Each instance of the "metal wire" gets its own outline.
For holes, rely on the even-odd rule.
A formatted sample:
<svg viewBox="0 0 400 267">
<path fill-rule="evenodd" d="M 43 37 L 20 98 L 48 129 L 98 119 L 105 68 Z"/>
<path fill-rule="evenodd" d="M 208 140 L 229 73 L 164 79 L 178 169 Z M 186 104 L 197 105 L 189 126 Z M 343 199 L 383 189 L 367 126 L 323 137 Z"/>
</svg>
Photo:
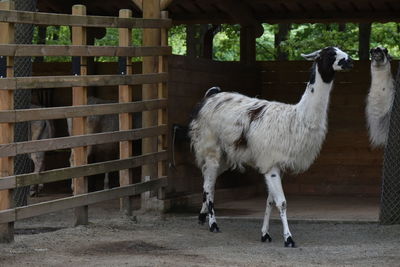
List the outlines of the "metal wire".
<svg viewBox="0 0 400 267">
<path fill-rule="evenodd" d="M 381 200 L 380 221 L 381 224 L 400 224 L 400 63 L 396 78 L 396 91 L 390 117 L 390 123 L 388 141 L 385 147 L 383 170 L 383 179 Z"/>
<path fill-rule="evenodd" d="M 32 44 L 34 26 L 27 24 L 15 24 L 15 44 Z M 14 62 L 14 77 L 24 77 L 32 75 L 32 61 L 31 57 L 15 57 Z M 27 173 L 32 171 L 32 162 L 26 153 L 21 155 L 17 155 L 14 159 L 14 174 L 20 174 Z M 31 101 L 31 90 L 16 90 L 14 94 L 14 109 L 25 109 L 30 107 Z M 29 122 L 24 122 L 22 123 L 16 123 L 14 129 L 14 138 L 15 142 L 27 141 L 29 133 Z M 22 206 L 27 204 L 27 197 L 29 193 L 29 186 L 21 187 L 14 190 L 14 202 L 15 206 Z M 36 11 L 36 0 L 15 0 L 15 10 Z"/>
</svg>

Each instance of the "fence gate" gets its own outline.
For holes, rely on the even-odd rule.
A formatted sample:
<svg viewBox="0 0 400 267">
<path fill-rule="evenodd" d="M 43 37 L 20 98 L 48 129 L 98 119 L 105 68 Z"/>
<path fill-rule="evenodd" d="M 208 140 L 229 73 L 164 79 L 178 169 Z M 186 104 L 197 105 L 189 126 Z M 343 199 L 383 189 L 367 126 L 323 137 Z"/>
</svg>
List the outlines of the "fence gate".
<svg viewBox="0 0 400 267">
<path fill-rule="evenodd" d="M 166 144 L 167 73 L 166 68 L 166 57 L 171 54 L 171 49 L 167 44 L 167 28 L 171 27 L 171 22 L 164 13 L 157 10 L 152 5 L 144 4 L 143 9 L 144 18 L 132 18 L 131 10 L 120 10 L 119 17 L 86 16 L 86 8 L 82 5 L 72 6 L 72 14 L 53 14 L 36 12 L 14 11 L 13 2 L 0 2 L 0 55 L 7 62 L 0 81 L 0 242 L 13 241 L 13 221 L 70 208 L 75 208 L 75 224 L 86 224 L 88 220 L 88 205 L 107 200 L 121 198 L 121 208 L 130 214 L 132 196 L 148 191 L 159 192 L 159 198 L 163 197 L 163 189 L 167 184 L 165 163 L 167 159 Z M 15 57 L 31 57 L 33 56 L 72 56 L 75 74 L 67 76 L 13 77 L 13 65 Z M 74 155 L 74 161 L 71 167 L 27 174 L 15 174 L 13 168 L 14 157 L 20 154 L 61 149 L 71 148 Z M 14 44 L 14 23 L 41 25 L 72 26 L 72 45 L 44 45 Z M 64 180 L 73 178 L 74 190 L 73 196 L 21 207 L 13 207 L 12 200 L 13 190 L 19 187 Z M 72 86 L 72 106 L 34 109 L 22 109 L 14 110 L 13 97 L 15 90 L 24 90 L 48 88 L 54 89 Z M 32 141 L 14 142 L 13 137 L 15 123 L 40 120 L 65 119 L 73 118 L 73 136 Z M 113 75 L 87 75 L 86 56 L 119 56 L 120 73 Z M 119 131 L 103 133 L 85 134 L 85 119 L 88 115 L 119 114 Z M 86 31 L 87 27 L 100 27 L 119 28 L 119 46 L 98 46 L 86 45 Z M 120 142 L 120 159 L 98 163 L 87 164 L 87 146 L 113 142 Z M 87 105 L 87 86 L 109 86 L 119 86 L 119 103 Z M 89 193 L 86 176 L 113 171 L 120 171 L 120 187 Z M 143 46 L 138 47 L 131 46 L 131 28 L 144 28 Z M 142 175 L 147 177 L 146 181 L 132 185 L 132 175 L 130 168 L 142 166 Z M 131 112 L 143 112 L 143 124 L 141 129 L 133 129 Z M 132 67 L 132 57 L 143 57 L 143 74 L 136 74 Z M 132 85 L 143 85 L 143 99 L 139 101 L 132 101 Z M 143 139 L 143 155 L 133 156 L 132 140 Z"/>
</svg>

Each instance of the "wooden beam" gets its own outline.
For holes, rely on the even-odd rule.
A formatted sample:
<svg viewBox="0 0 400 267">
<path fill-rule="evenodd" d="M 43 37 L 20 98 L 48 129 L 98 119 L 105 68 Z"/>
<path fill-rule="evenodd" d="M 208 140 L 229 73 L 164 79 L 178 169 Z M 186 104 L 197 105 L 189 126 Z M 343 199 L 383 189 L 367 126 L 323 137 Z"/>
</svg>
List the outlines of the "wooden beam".
<svg viewBox="0 0 400 267">
<path fill-rule="evenodd" d="M 162 152 L 157 152 L 129 158 L 82 165 L 80 166 L 70 167 L 46 171 L 38 173 L 32 173 L 13 176 L 16 178 L 16 186 L 23 186 L 41 183 L 46 183 L 64 180 L 69 179 L 72 177 L 88 176 L 98 174 L 132 168 L 138 167 L 142 165 L 147 164 L 153 163 L 157 164 L 158 161 L 167 159 L 167 151 L 160 151 Z"/>
<path fill-rule="evenodd" d="M 167 104 L 167 99 L 153 99 L 155 100 L 138 101 L 127 103 L 98 104 L 94 105 L 86 105 L 72 106 L 48 108 L 15 110 L 0 111 L 0 123 L 31 121 L 36 120 L 56 119 L 73 118 L 86 116 L 90 116 L 122 113 L 127 112 L 138 112 L 150 110 L 154 110 L 160 108 L 165 108 Z"/>
<path fill-rule="evenodd" d="M 86 194 L 59 199 L 47 201 L 22 207 L 0 211 L 0 223 L 5 223 L 50 213 L 72 208 L 76 208 L 85 205 L 89 205 L 122 197 L 138 195 L 144 192 L 157 189 L 166 185 L 167 181 L 167 177 L 159 177 L 161 178 L 154 179 L 150 181 L 111 189 L 88 193 Z"/>
<path fill-rule="evenodd" d="M 30 141 L 19 142 L 10 144 L 0 144 L 0 157 L 13 156 L 20 154 L 42 151 L 47 151 L 77 147 L 110 143 L 132 140 L 138 140 L 147 137 L 163 135 L 167 133 L 167 125 L 161 125 L 159 126 L 130 130 L 90 134 L 79 136 L 72 136 L 49 139 L 45 139 Z M 0 183 L 9 183 L 0 178 Z M 0 186 L 0 190 L 5 188 L 3 187 Z M 6 187 L 10 189 L 14 187 Z"/>
<path fill-rule="evenodd" d="M 132 102 L 133 98 L 133 90 L 132 86 L 128 85 L 119 85 L 119 103 L 127 103 Z M 133 125 L 133 118 L 131 113 L 119 113 L 119 129 L 120 131 L 132 129 Z M 120 159 L 130 158 L 133 154 L 132 141 L 119 141 L 119 147 Z M 131 29 L 121 28 L 119 30 L 119 46 L 127 47 L 131 46 L 132 34 Z M 133 183 L 133 174 L 131 169 L 123 169 L 125 170 L 120 170 L 119 175 L 120 186 L 124 186 L 129 185 Z M 133 198 L 129 197 L 124 198 L 120 199 L 120 208 L 126 215 L 131 216 L 133 208 Z M 120 59 L 124 61 L 125 70 L 120 70 L 122 71 L 121 75 L 131 75 L 133 71 L 132 64 L 132 57 L 124 57 Z M 119 18 L 128 18 L 132 17 L 132 11 L 125 9 L 119 11 Z"/>
<path fill-rule="evenodd" d="M 172 0 L 160 0 L 160 10 L 164 10 L 168 8 L 168 6 L 174 1 Z"/>
<path fill-rule="evenodd" d="M 256 61 L 256 39 L 255 35 L 254 28 L 250 27 L 244 27 L 242 26 L 240 33 L 240 61 L 244 64 L 248 66 L 254 66 Z"/>
<path fill-rule="evenodd" d="M 39 25 L 66 26 L 89 27 L 121 28 L 158 28 L 171 27 L 172 20 L 152 19 L 146 19 L 146 20 L 138 18 L 119 18 L 107 16 L 76 16 L 64 14 L 47 13 L 39 12 L 17 11 L 12 11 L 0 10 L 0 22 L 21 23 Z"/>
<path fill-rule="evenodd" d="M 164 99 L 168 98 L 168 86 L 166 82 L 163 82 L 158 85 L 158 99 Z M 166 108 L 164 109 L 159 109 L 158 114 L 158 125 L 168 125 L 168 113 Z M 160 135 L 158 143 L 158 151 L 166 151 L 168 146 L 168 134 L 163 134 L 165 135 Z M 158 72 L 163 72 L 168 73 L 168 58 L 165 56 L 159 56 L 159 66 Z M 158 164 L 158 176 L 167 176 L 168 169 L 167 166 L 167 161 L 160 161 Z M 164 28 L 165 29 L 161 29 L 161 46 L 168 46 L 168 29 Z M 165 199 L 165 188 L 160 188 L 158 195 L 158 199 Z M 161 18 L 168 18 L 168 11 L 161 11 Z"/>
<path fill-rule="evenodd" d="M 238 0 L 215 0 L 217 6 L 232 17 L 232 19 L 236 21 L 236 23 L 240 24 L 247 28 L 254 27 L 254 32 L 256 37 L 260 37 L 263 33 L 264 29 L 261 23 L 257 20 L 255 15 L 250 8 L 244 1 Z"/>
<path fill-rule="evenodd" d="M 143 8 L 143 0 L 132 0 L 132 1 L 142 12 Z"/>
<path fill-rule="evenodd" d="M 90 45 L 86 46 L 74 45 L 39 45 L 17 44 L 8 44 L 6 45 L 0 45 L 0 55 L 5 56 L 88 56 L 92 57 L 96 56 L 127 56 L 134 57 L 167 55 L 171 54 L 171 47 L 135 47 L 113 46 L 94 46 Z"/>
<path fill-rule="evenodd" d="M 160 12 L 160 0 L 147 0 L 143 2 L 143 19 L 159 19 L 161 15 Z M 160 29 L 143 29 L 143 46 L 160 46 Z M 143 74 L 158 72 L 159 65 L 158 64 L 158 57 L 143 57 Z M 158 84 L 145 84 L 142 88 L 142 100 L 156 99 L 158 96 Z M 142 127 L 150 127 L 158 124 L 158 111 L 148 111 L 142 113 Z M 158 139 L 153 137 L 154 138 L 144 138 L 142 141 L 142 153 L 151 153 L 158 150 Z M 158 164 L 156 163 L 142 166 L 142 182 L 145 176 L 150 176 L 151 179 L 157 177 Z"/>
<path fill-rule="evenodd" d="M 73 166 L 78 166 L 87 164 L 87 147 L 84 146 L 73 148 L 71 152 L 72 162 Z M 87 87 L 72 87 L 72 106 L 87 105 Z M 72 27 L 72 41 L 73 45 L 87 45 L 87 35 L 86 28 L 82 27 L 76 27 Z M 73 183 L 74 195 L 84 194 L 88 192 L 88 182 L 86 177 L 82 176 L 83 177 L 77 177 L 72 180 Z M 86 117 L 79 117 L 77 118 L 73 118 L 72 122 L 72 135 L 84 135 L 86 132 Z M 75 225 L 84 225 L 88 224 L 88 206 L 75 207 Z M 75 15 L 86 16 L 86 7 L 82 5 L 74 5 L 72 8 L 72 14 Z M 81 56 L 80 61 L 80 75 L 87 75 L 87 58 Z"/>
<path fill-rule="evenodd" d="M 152 74 L 120 75 L 99 75 L 77 76 L 45 76 L 29 77 L 7 78 L 0 79 L 0 91 L 6 91 L 3 88 L 7 90 L 26 89 L 58 88 L 68 87 L 91 86 L 108 86 L 124 84 L 130 85 L 145 84 L 159 83 L 167 80 L 169 76 L 165 73 L 150 73 Z"/>
<path fill-rule="evenodd" d="M 0 23 L 0 43 L 5 44 L 14 43 L 14 32 L 15 34 L 14 24 L 8 23 Z M 9 123 L 0 123 L 0 144 L 8 144 L 13 142 L 14 135 L 13 124 Z M 13 222 L 7 222 L 0 224 L 0 243 L 11 242 L 14 240 L 14 226 Z M 0 110 L 12 110 L 14 106 L 13 104 L 14 100 L 13 90 L 0 90 Z M 0 179 L 3 177 L 13 175 L 14 169 L 14 162 L 12 157 L 2 157 L 0 160 Z M 0 210 L 5 210 L 13 207 L 13 190 L 0 190 Z M 14 61 L 14 57 L 7 57 L 6 64 L 6 76 L 11 78 L 14 74 L 13 69 Z M 7 10 L 14 9 L 14 1 L 0 1 L 0 9 Z"/>
</svg>

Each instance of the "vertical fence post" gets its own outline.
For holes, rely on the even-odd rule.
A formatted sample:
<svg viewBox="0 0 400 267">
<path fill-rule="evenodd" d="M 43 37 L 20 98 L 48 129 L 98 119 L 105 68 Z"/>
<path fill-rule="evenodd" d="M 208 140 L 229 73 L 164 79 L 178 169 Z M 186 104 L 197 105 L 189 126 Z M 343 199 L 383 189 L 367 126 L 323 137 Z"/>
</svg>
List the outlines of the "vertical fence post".
<svg viewBox="0 0 400 267">
<path fill-rule="evenodd" d="M 119 28 L 119 46 L 126 47 L 131 46 L 132 34 L 132 29 L 128 28 Z M 132 92 L 132 86 L 128 85 L 119 85 L 119 102 L 121 103 L 132 102 L 133 97 Z M 119 116 L 119 130 L 130 130 L 133 126 L 131 113 L 120 113 Z M 120 75 L 128 75 L 132 74 L 132 57 L 120 57 Z M 132 141 L 121 141 L 119 145 L 120 149 L 120 159 L 128 158 L 133 155 L 132 148 Z M 125 170 L 120 170 L 120 185 L 122 186 L 132 184 L 133 182 L 132 169 L 127 169 Z M 120 200 L 120 204 L 121 210 L 125 212 L 126 215 L 132 215 L 132 205 L 133 197 L 125 197 Z M 119 11 L 119 18 L 132 18 L 132 11 L 127 9 L 123 9 Z"/>
<path fill-rule="evenodd" d="M 0 44 L 7 44 L 14 43 L 14 24 L 8 23 L 0 23 Z M 14 135 L 13 132 L 13 123 L 0 123 L 0 144 L 12 143 Z M 12 242 L 14 238 L 14 225 L 13 221 L 8 223 L 0 224 L 0 243 L 8 242 Z M 13 110 L 13 100 L 14 98 L 12 90 L 0 90 L 0 110 Z M 4 157 L 0 159 L 0 176 L 3 177 L 13 175 L 14 168 L 13 157 Z M 4 190 L 0 191 L 0 210 L 9 209 L 13 207 L 13 191 L 11 190 Z M 0 75 L 8 77 L 13 77 L 14 73 L 13 69 L 14 61 L 14 57 L 7 57 L 5 62 L 6 64 L 5 72 Z M 2 1 L 0 4 L 0 10 L 10 10 L 14 9 L 14 2 L 10 1 Z"/>
<path fill-rule="evenodd" d="M 158 125 L 166 125 L 168 122 L 168 114 L 167 109 L 160 109 L 158 112 Z M 167 73 L 168 71 L 168 56 L 159 56 L 159 72 L 162 73 L 162 72 Z M 167 82 L 163 82 L 158 85 L 158 98 L 168 98 L 168 93 Z M 158 177 L 167 176 L 167 161 L 160 161 L 158 165 Z M 161 28 L 161 46 L 168 46 L 168 28 Z M 158 144 L 158 151 L 162 151 L 167 149 L 167 135 L 161 135 Z M 165 188 L 160 188 L 158 194 L 158 199 L 165 199 Z M 161 19 L 168 19 L 168 11 L 161 11 Z"/>
<path fill-rule="evenodd" d="M 160 0 L 147 0 L 143 2 L 143 18 L 148 19 L 156 19 L 160 18 Z M 143 29 L 143 46 L 160 46 L 160 29 Z M 158 57 L 151 56 L 143 57 L 143 74 L 154 73 L 158 73 Z M 144 111 L 142 118 L 142 127 L 147 127 L 156 126 L 158 123 L 158 111 Z M 142 88 L 142 100 L 157 99 L 158 95 L 158 89 L 157 84 L 144 84 Z M 149 137 L 142 140 L 142 152 L 143 154 L 155 152 L 158 150 L 157 137 Z M 152 179 L 156 178 L 158 173 L 158 163 L 150 164 L 142 166 L 142 182 L 147 175 Z M 152 208 L 146 204 L 144 199 L 142 202 L 142 207 Z"/>
<path fill-rule="evenodd" d="M 72 87 L 72 105 L 74 106 L 87 104 L 87 87 Z M 87 164 L 87 147 L 78 147 L 72 149 L 73 156 L 73 166 L 83 165 Z M 72 27 L 72 45 L 86 45 L 86 28 L 82 27 Z M 77 118 L 73 118 L 72 135 L 82 135 L 86 133 L 86 117 L 79 117 Z M 77 195 L 87 193 L 88 189 L 88 183 L 86 177 L 73 178 L 74 191 L 74 195 Z M 75 208 L 75 225 L 88 224 L 88 206 L 83 206 Z M 74 5 L 72 8 L 72 15 L 86 15 L 86 7 L 83 5 Z M 80 57 L 80 75 L 87 75 L 87 62 L 85 57 Z"/>
</svg>

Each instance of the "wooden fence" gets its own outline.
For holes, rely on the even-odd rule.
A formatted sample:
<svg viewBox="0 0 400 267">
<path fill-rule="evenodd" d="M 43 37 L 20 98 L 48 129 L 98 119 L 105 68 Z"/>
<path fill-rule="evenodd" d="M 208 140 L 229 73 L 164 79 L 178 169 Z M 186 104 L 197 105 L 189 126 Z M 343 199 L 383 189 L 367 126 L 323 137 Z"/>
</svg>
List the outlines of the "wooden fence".
<svg viewBox="0 0 400 267">
<path fill-rule="evenodd" d="M 0 55 L 7 58 L 6 73 L 0 79 L 0 241 L 9 241 L 13 239 L 13 221 L 69 208 L 75 208 L 75 224 L 86 224 L 88 220 L 88 205 L 102 201 L 118 198 L 122 199 L 121 206 L 127 213 L 131 212 L 132 196 L 148 191 L 158 191 L 161 198 L 163 194 L 162 190 L 167 184 L 165 162 L 167 158 L 166 145 L 167 71 L 166 57 L 171 54 L 171 49 L 167 44 L 167 28 L 171 26 L 171 21 L 167 18 L 167 14 L 149 5 L 143 7 L 143 18 L 133 18 L 131 10 L 120 10 L 119 17 L 87 16 L 85 6 L 79 5 L 72 6 L 72 15 L 14 11 L 12 2 L 0 2 Z M 74 68 L 74 75 L 68 76 L 13 77 L 13 64 L 15 56 L 72 56 L 74 64 L 79 63 L 78 68 Z M 13 165 L 13 157 L 19 154 L 53 150 L 71 147 L 74 154 L 74 161 L 71 167 L 14 176 Z M 59 25 L 72 26 L 72 45 L 14 45 L 14 23 L 25 23 L 39 25 Z M 14 208 L 12 201 L 12 191 L 18 187 L 63 180 L 73 178 L 74 195 L 70 197 Z M 34 141 L 13 143 L 13 133 L 14 123 L 26 121 L 73 118 L 72 136 Z M 13 94 L 15 90 L 50 88 L 61 88 L 72 87 L 72 106 L 18 110 L 13 110 Z M 87 75 L 86 61 L 88 56 L 119 56 L 121 67 L 119 73 L 114 75 Z M 119 28 L 119 46 L 91 46 L 86 44 L 86 27 L 108 27 Z M 119 114 L 119 131 L 106 133 L 86 134 L 85 121 L 88 115 Z M 87 164 L 87 145 L 120 142 L 120 159 L 99 163 Z M 119 103 L 87 105 L 87 86 L 108 86 L 119 85 Z M 87 176 L 111 171 L 120 171 L 120 187 L 89 193 L 87 192 Z M 151 180 L 132 184 L 132 173 L 130 169 L 141 166 L 144 170 L 151 169 Z M 131 47 L 131 28 L 144 28 L 143 47 Z M 144 146 L 144 155 L 133 156 L 132 140 L 145 139 L 150 140 Z M 144 118 L 143 128 L 133 129 L 131 112 L 143 112 Z M 131 57 L 143 57 L 143 74 L 134 74 Z M 143 85 L 143 100 L 133 102 L 132 85 Z M 146 121 L 146 117 L 144 113 L 149 114 L 151 121 Z M 156 172 L 147 166 L 156 167 Z"/>
</svg>

